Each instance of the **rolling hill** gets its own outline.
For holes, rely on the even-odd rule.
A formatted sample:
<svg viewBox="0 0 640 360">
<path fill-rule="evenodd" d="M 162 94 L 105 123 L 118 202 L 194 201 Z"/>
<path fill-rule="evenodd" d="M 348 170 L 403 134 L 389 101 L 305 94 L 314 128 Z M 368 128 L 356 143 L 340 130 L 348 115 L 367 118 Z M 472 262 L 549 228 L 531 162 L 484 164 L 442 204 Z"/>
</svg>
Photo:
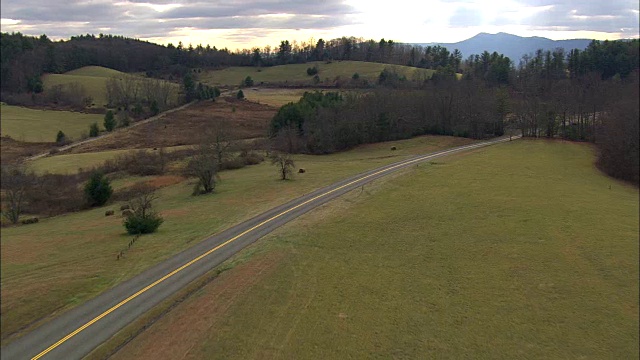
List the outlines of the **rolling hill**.
<svg viewBox="0 0 640 360">
<path fill-rule="evenodd" d="M 31 109 L 23 107 L 7 105 L 3 104 L 0 108 L 2 120 L 1 132 L 2 136 L 9 136 L 16 140 L 26 142 L 49 142 L 53 143 L 59 130 L 63 131 L 69 139 L 77 140 L 88 133 L 89 127 L 93 122 L 97 123 L 101 126 L 103 119 L 102 115 L 65 111 Z"/>
<path fill-rule="evenodd" d="M 121 78 L 125 76 L 135 76 L 140 79 L 144 79 L 144 77 L 136 75 L 129 74 L 112 69 L 98 66 L 88 66 L 73 70 L 63 74 L 47 74 L 43 76 L 43 80 L 45 92 L 54 86 L 59 85 L 65 85 L 73 83 L 77 83 L 81 85 L 85 88 L 87 95 L 91 97 L 93 101 L 94 107 L 106 107 L 107 102 L 106 85 L 108 80 L 114 77 Z M 179 85 L 175 84 L 175 92 L 177 97 Z M 177 103 L 177 98 L 173 100 Z"/>
<path fill-rule="evenodd" d="M 317 66 L 319 70 L 318 75 L 321 85 L 332 85 L 338 77 L 345 80 L 351 79 L 354 74 L 358 73 L 360 79 L 364 79 L 375 82 L 383 68 L 391 68 L 411 80 L 417 77 L 429 78 L 433 74 L 433 70 L 424 69 L 406 66 L 357 61 L 334 61 L 329 63 L 321 62 L 310 62 L 303 64 L 292 64 L 261 68 L 249 67 L 229 67 L 222 70 L 206 71 L 200 75 L 200 80 L 211 85 L 222 85 L 237 86 L 249 75 L 256 85 L 274 83 L 283 83 L 308 85 L 313 84 L 313 77 L 306 73 L 307 68 Z"/>
</svg>

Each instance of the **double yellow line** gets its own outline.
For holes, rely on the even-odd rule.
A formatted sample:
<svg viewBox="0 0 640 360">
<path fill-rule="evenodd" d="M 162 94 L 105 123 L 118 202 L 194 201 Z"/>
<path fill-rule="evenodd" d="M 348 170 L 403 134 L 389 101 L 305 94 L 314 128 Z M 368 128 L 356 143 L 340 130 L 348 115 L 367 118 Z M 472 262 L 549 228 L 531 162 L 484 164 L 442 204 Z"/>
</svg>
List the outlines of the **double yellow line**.
<svg viewBox="0 0 640 360">
<path fill-rule="evenodd" d="M 392 171 L 398 168 L 414 163 L 426 160 L 433 157 L 441 156 L 446 154 L 493 144 L 507 140 L 505 139 L 492 142 L 488 142 L 465 146 L 405 161 L 362 177 L 316 196 L 284 211 L 246 230 L 202 254 L 150 284 L 128 297 L 88 322 L 67 335 L 32 358 L 32 360 L 39 359 L 82 331 L 140 295 L 152 288 L 221 248 L 254 230 L 278 218 L 318 199 L 326 196 L 361 181 L 383 173 Z"/>
</svg>

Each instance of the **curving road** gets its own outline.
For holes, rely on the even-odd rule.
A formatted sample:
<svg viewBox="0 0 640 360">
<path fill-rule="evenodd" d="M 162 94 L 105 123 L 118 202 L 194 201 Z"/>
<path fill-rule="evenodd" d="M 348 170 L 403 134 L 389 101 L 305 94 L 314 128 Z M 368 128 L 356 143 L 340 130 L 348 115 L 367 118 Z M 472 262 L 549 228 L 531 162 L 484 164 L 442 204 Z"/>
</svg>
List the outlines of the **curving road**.
<svg viewBox="0 0 640 360">
<path fill-rule="evenodd" d="M 131 322 L 164 300 L 217 266 L 242 249 L 278 227 L 315 208 L 360 186 L 398 170 L 432 159 L 511 140 L 507 137 L 484 142 L 455 148 L 415 157 L 366 172 L 318 190 L 275 208 L 213 236 L 105 292 L 84 304 L 65 313 L 0 349 L 2 359 L 80 359 Z"/>
</svg>

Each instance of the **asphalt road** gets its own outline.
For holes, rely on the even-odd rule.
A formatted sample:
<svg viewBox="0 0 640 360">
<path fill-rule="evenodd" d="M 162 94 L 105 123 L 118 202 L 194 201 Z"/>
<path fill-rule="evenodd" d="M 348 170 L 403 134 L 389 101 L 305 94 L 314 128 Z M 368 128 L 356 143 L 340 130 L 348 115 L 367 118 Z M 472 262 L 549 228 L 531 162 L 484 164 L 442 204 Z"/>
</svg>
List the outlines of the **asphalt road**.
<svg viewBox="0 0 640 360">
<path fill-rule="evenodd" d="M 490 141 L 455 148 L 415 157 L 366 172 L 318 190 L 277 207 L 211 237 L 103 293 L 95 298 L 65 313 L 0 349 L 1 359 L 80 359 L 115 334 L 124 327 L 158 304 L 217 266 L 242 249 L 280 226 L 325 203 L 365 184 L 396 171 L 431 159 L 511 140 L 506 137 Z"/>
</svg>

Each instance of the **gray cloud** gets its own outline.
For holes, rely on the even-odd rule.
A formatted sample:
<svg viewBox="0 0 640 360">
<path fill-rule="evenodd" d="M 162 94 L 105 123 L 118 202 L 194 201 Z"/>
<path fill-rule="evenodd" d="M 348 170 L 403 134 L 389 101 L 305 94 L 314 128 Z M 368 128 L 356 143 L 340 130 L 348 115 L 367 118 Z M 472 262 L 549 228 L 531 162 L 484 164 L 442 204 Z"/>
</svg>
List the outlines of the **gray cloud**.
<svg viewBox="0 0 640 360">
<path fill-rule="evenodd" d="M 85 33 L 108 33 L 143 38 L 163 38 L 183 28 L 206 29 L 222 29 L 234 33 L 228 36 L 235 41 L 246 41 L 262 37 L 280 29 L 309 29 L 326 30 L 354 23 L 356 17 L 348 16 L 358 12 L 343 0 L 288 0 L 239 0 L 217 1 L 191 0 L 48 0 L 2 0 L 2 18 L 21 21 L 18 25 L 3 25 L 3 31 L 20 31 L 26 34 L 35 35 L 46 33 L 51 37 L 64 38 Z M 522 6 L 548 6 L 546 10 L 525 18 L 520 22 L 508 13 L 498 16 L 491 25 L 525 25 L 531 29 L 548 30 L 587 30 L 638 35 L 638 0 L 602 1 L 586 0 L 519 0 Z M 479 0 L 439 0 L 458 7 L 449 21 L 451 27 L 470 27 L 484 24 L 481 15 L 473 10 L 475 5 L 488 6 L 479 3 Z M 150 5 L 176 5 L 156 12 Z M 270 14 L 289 14 L 294 16 L 262 16 Z M 366 36 L 368 34 L 343 34 L 347 35 Z"/>
<path fill-rule="evenodd" d="M 100 0 L 90 2 L 79 0 L 66 1 L 16 0 L 2 0 L 2 18 L 19 20 L 20 24 L 11 28 L 19 28 L 23 33 L 35 35 L 45 33 L 55 37 L 67 37 L 84 33 L 99 33 L 105 28 L 110 28 L 108 32 L 126 36 L 147 37 L 166 36 L 172 32 L 185 27 L 203 30 L 214 29 L 238 30 L 249 29 L 328 29 L 353 23 L 347 15 L 356 12 L 353 8 L 347 5 L 341 0 L 326 0 L 315 2 L 304 0 L 277 1 L 273 0 L 208 1 L 126 0 L 119 2 Z M 163 11 L 155 11 L 150 5 L 180 5 Z M 261 16 L 270 14 L 289 14 L 293 16 Z"/>
<path fill-rule="evenodd" d="M 549 6 L 548 10 L 543 11 L 525 19 L 522 24 L 536 29 L 547 30 L 583 30 L 607 32 L 620 32 L 629 36 L 637 35 L 639 31 L 638 16 L 633 10 L 638 10 L 638 4 L 635 0 L 611 1 L 582 1 L 570 0 L 566 1 L 550 0 L 528 0 L 525 5 L 534 6 Z M 499 24 L 506 23 L 508 19 L 498 19 Z"/>
</svg>

